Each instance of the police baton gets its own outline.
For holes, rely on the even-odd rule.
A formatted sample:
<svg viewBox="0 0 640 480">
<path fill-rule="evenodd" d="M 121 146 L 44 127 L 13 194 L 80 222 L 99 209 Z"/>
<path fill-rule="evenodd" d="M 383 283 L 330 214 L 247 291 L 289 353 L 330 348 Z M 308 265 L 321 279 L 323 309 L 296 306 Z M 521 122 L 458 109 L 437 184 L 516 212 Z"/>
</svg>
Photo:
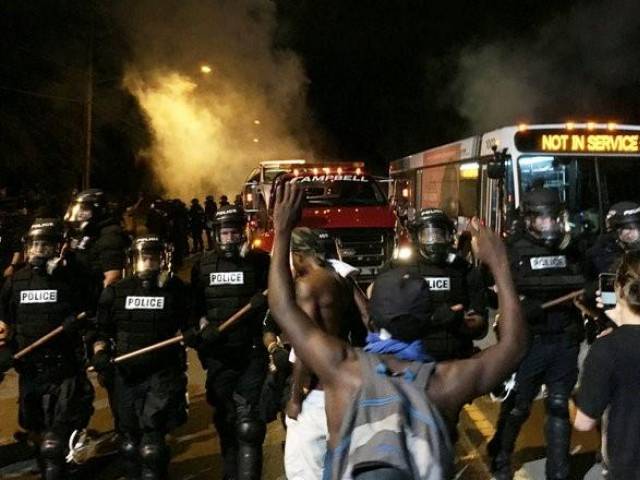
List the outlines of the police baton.
<svg viewBox="0 0 640 480">
<path fill-rule="evenodd" d="M 150 352 L 175 344 L 179 343 L 184 339 L 182 334 L 154 344 L 119 356 L 113 359 L 113 363 L 117 364 L 143 354 Z M 251 303 L 248 303 L 230 317 L 220 325 L 219 330 L 221 332 L 231 327 L 248 312 L 252 309 Z M 269 290 L 264 290 L 261 294 L 266 295 Z M 88 371 L 94 371 L 94 367 L 89 367 Z"/>
<path fill-rule="evenodd" d="M 569 293 L 553 300 L 548 301 L 542 304 L 541 307 L 542 309 L 546 309 L 571 300 L 581 295 L 585 292 L 585 289 L 581 289 Z"/>
<path fill-rule="evenodd" d="M 13 356 L 14 360 L 17 360 L 26 355 L 43 344 L 55 337 L 63 331 L 64 327 L 61 325 L 53 329 L 53 330 L 18 352 Z M 87 315 L 85 311 L 76 316 L 76 320 L 83 320 Z"/>
</svg>

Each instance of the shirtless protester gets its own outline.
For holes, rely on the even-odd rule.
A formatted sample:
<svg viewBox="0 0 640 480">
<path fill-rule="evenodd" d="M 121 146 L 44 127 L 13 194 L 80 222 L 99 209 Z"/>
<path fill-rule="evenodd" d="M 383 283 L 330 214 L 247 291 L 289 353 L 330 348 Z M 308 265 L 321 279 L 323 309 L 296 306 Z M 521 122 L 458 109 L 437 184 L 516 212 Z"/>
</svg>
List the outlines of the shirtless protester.
<svg viewBox="0 0 640 480">
<path fill-rule="evenodd" d="M 496 280 L 502 321 L 499 326 L 500 342 L 469 359 L 444 362 L 440 364 L 404 361 L 394 355 L 366 353 L 325 332 L 297 305 L 289 264 L 289 245 L 292 231 L 301 214 L 302 194 L 300 187 L 289 183 L 277 191 L 274 218 L 275 239 L 269 277 L 269 304 L 274 317 L 295 348 L 298 356 L 318 377 L 324 387 L 329 437 L 325 479 L 402 479 L 406 478 L 439 479 L 450 477 L 453 456 L 444 422 L 453 422 L 464 404 L 490 391 L 516 368 L 526 349 L 527 332 L 513 284 L 504 247 L 499 238 L 474 220 L 472 231 L 477 258 L 488 265 Z M 385 331 L 391 334 L 405 332 L 413 319 L 414 309 L 427 309 L 428 287 L 425 281 L 408 273 L 406 278 L 394 288 L 377 289 L 371 303 L 377 302 L 376 295 L 395 295 L 394 304 L 405 304 L 405 313 L 372 309 L 373 325 L 386 325 Z M 402 339 L 408 347 L 413 344 L 407 337 Z"/>
<path fill-rule="evenodd" d="M 291 263 L 295 277 L 296 303 L 323 331 L 346 341 L 354 333 L 352 325 L 363 326 L 358 308 L 354 301 L 353 283 L 338 274 L 325 259 L 324 247 L 317 232 L 306 227 L 299 227 L 293 230 L 290 247 Z M 284 461 L 286 475 L 289 480 L 320 480 L 323 474 L 324 458 L 326 453 L 327 429 L 323 386 L 314 375 L 310 375 L 308 370 L 300 360 L 296 358 L 291 383 L 291 393 L 287 408 L 287 432 Z"/>
</svg>

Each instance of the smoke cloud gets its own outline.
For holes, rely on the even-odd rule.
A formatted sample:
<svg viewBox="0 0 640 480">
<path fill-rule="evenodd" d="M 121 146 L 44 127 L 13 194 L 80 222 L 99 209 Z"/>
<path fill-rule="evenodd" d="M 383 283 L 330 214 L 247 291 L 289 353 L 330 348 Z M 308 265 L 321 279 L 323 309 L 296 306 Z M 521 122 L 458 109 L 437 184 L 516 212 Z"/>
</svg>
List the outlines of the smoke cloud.
<svg viewBox="0 0 640 480">
<path fill-rule="evenodd" d="M 149 158 L 157 179 L 168 195 L 188 199 L 213 193 L 217 195 L 239 193 L 247 176 L 260 160 L 310 157 L 309 146 L 313 130 L 305 104 L 306 79 L 299 59 L 291 52 L 273 49 L 272 40 L 275 27 L 275 3 L 267 0 L 171 0 L 167 1 L 139 0 L 125 3 L 127 10 L 120 13 L 133 45 L 133 60 L 126 70 L 124 86 L 136 96 L 147 115 L 154 139 L 152 147 L 141 155 Z"/>
<path fill-rule="evenodd" d="M 547 123 L 557 121 L 628 121 L 637 118 L 638 103 L 630 104 L 628 99 L 636 94 L 640 75 L 640 52 L 636 49 L 640 38 L 640 3 L 634 0 L 614 0 L 610 1 L 584 2 L 539 28 L 533 35 L 524 35 L 519 39 L 479 46 L 468 46 L 459 58 L 459 75 L 454 87 L 459 98 L 458 111 L 469 120 L 474 133 L 520 122 L 531 123 Z"/>
</svg>

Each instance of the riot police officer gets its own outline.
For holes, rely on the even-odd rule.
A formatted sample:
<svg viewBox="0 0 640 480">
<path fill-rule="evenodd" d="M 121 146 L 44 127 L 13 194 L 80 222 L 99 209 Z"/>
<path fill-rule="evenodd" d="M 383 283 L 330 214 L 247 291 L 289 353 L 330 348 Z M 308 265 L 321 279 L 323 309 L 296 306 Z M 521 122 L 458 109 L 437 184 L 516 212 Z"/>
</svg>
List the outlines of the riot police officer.
<svg viewBox="0 0 640 480">
<path fill-rule="evenodd" d="M 19 422 L 22 427 L 40 435 L 39 463 L 43 478 L 50 480 L 65 478 L 65 456 L 68 440 L 73 430 L 85 428 L 93 412 L 94 390 L 84 371 L 84 350 L 80 333 L 83 324 L 76 316 L 87 308 L 85 291 L 71 264 L 62 262 L 55 258 L 60 254 L 63 237 L 62 224 L 56 219 L 37 219 L 26 234 L 26 247 L 27 265 L 12 276 L 4 285 L 1 293 L 2 305 L 1 321 L 13 332 L 16 349 L 23 349 L 59 326 L 63 326 L 62 332 L 24 357 L 14 365 L 19 374 Z M 11 366 L 8 362 L 2 367 L 3 371 Z M 11 360 L 5 355 L 5 361 Z"/>
<path fill-rule="evenodd" d="M 130 255 L 132 273 L 119 282 L 105 288 L 101 295 L 98 310 L 98 338 L 92 363 L 95 369 L 102 372 L 109 368 L 111 355 L 121 355 L 173 337 L 178 330 L 186 330 L 189 313 L 187 288 L 180 279 L 172 275 L 166 246 L 155 234 L 135 238 Z M 128 479 L 166 479 L 170 453 L 164 435 L 186 421 L 186 369 L 184 347 L 175 344 L 123 362 L 115 367 L 115 392 L 118 417 L 118 429 L 121 434 L 120 450 Z"/>
<path fill-rule="evenodd" d="M 428 208 L 422 210 L 412 221 L 410 227 L 414 244 L 417 248 L 417 255 L 408 261 L 394 260 L 385 268 L 405 268 L 419 273 L 428 281 L 434 307 L 433 316 L 425 320 L 423 341 L 427 352 L 436 360 L 458 359 L 471 356 L 474 351 L 473 340 L 484 337 L 487 332 L 487 289 L 478 270 L 454 253 L 455 227 L 452 221 L 441 209 Z"/>
<path fill-rule="evenodd" d="M 547 414 L 546 427 L 547 454 L 546 477 L 554 480 L 568 478 L 570 432 L 568 400 L 577 378 L 577 359 L 581 334 L 580 317 L 570 301 L 542 311 L 541 304 L 582 287 L 584 282 L 580 258 L 571 250 L 565 220 L 566 214 L 557 192 L 549 189 L 538 189 L 524 194 L 522 202 L 523 230 L 508 239 L 508 250 L 517 290 L 523 299 L 523 306 L 533 337 L 530 349 L 517 370 L 515 391 L 502 405 L 496 433 L 488 447 L 495 479 L 512 479 L 511 456 L 521 427 L 529 416 L 531 405 L 538 393 L 542 384 L 546 385 L 548 394 L 545 400 Z"/>
<path fill-rule="evenodd" d="M 244 229 L 246 224 L 246 217 L 242 209 L 228 205 L 216 211 L 215 231 L 217 244 L 215 249 L 205 253 L 192 269 L 192 286 L 195 296 L 194 307 L 196 316 L 205 327 L 200 335 L 199 356 L 203 366 L 207 371 L 206 385 L 208 402 L 215 408 L 213 420 L 220 439 L 224 468 L 224 478 L 246 480 L 260 479 L 262 462 L 262 445 L 266 431 L 265 423 L 260 419 L 259 410 L 260 392 L 268 370 L 268 354 L 262 342 L 262 321 L 267 310 L 266 299 L 261 293 L 266 287 L 269 262 L 268 254 L 255 250 L 246 252 Z M 227 331 L 219 332 L 217 326 L 250 301 L 253 308 L 239 322 Z"/>
<path fill-rule="evenodd" d="M 591 272 L 596 274 L 606 272 L 614 273 L 619 260 L 625 252 L 640 249 L 640 204 L 629 201 L 623 201 L 612 205 L 608 212 L 605 219 L 607 230 L 586 253 L 587 259 L 591 268 Z"/>
<path fill-rule="evenodd" d="M 128 240 L 122 230 L 119 220 L 115 218 L 109 213 L 104 192 L 99 189 L 88 189 L 77 194 L 65 213 L 65 221 L 69 230 L 69 250 L 76 256 L 79 263 L 84 266 L 87 276 L 96 290 L 95 294 L 96 300 L 102 288 L 119 280 L 126 262 L 126 256 L 125 251 L 128 245 Z"/>
</svg>

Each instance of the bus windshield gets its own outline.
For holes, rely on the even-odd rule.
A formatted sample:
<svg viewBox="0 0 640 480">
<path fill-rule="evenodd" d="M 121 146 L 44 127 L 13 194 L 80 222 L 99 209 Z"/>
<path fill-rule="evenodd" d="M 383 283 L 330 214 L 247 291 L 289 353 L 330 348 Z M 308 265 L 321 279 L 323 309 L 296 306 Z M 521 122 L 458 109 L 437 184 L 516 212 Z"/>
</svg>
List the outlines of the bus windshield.
<svg viewBox="0 0 640 480">
<path fill-rule="evenodd" d="M 640 192 L 636 185 L 634 172 L 640 165 L 640 159 L 635 157 L 550 156 L 532 155 L 524 155 L 519 157 L 518 163 L 521 194 L 537 188 L 548 188 L 558 191 L 568 210 L 572 230 L 577 230 L 577 233 L 587 232 L 594 233 L 601 231 L 602 215 L 615 203 L 625 200 L 640 201 Z M 599 200 L 601 195 L 602 205 Z"/>
<path fill-rule="evenodd" d="M 348 175 L 340 176 L 324 175 L 319 176 L 310 176 L 298 178 L 300 185 L 303 186 L 307 203 L 313 205 L 336 206 L 373 206 L 386 205 L 386 199 L 377 183 L 371 178 L 366 176 Z"/>
</svg>

